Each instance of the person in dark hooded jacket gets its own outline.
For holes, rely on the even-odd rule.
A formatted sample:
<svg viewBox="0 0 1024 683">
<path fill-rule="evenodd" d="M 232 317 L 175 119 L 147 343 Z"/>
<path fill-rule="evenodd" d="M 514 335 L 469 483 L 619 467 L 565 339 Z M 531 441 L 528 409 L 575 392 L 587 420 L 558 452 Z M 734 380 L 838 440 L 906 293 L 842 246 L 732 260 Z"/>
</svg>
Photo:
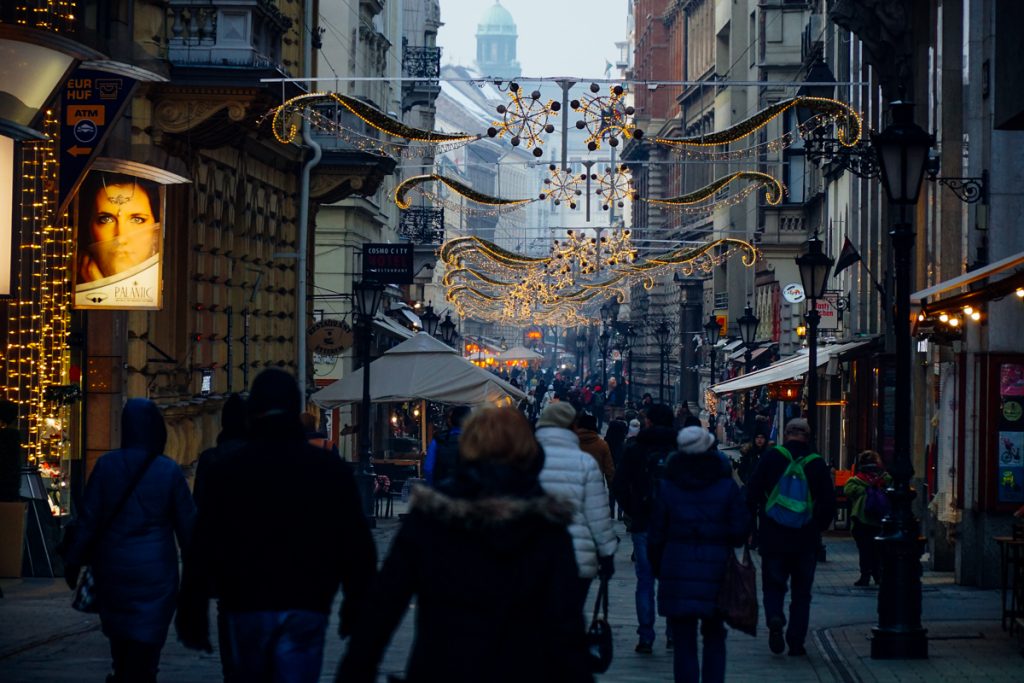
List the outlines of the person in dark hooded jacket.
<svg viewBox="0 0 1024 683">
<path fill-rule="evenodd" d="M 544 493 L 537 478 L 545 460 L 526 418 L 514 408 L 492 408 L 476 411 L 466 421 L 459 441 L 460 463 L 453 478 L 436 488 L 421 486 L 413 491 L 409 512 L 393 542 L 373 592 L 373 618 L 354 634 L 335 681 L 347 683 L 373 683 L 389 640 L 415 595 L 415 637 L 406 672 L 407 683 L 518 683 L 522 681 L 569 683 L 594 680 L 588 669 L 583 619 L 574 596 L 578 571 L 567 527 L 572 518 L 572 506 Z"/>
<path fill-rule="evenodd" d="M 669 620 L 674 640 L 674 665 L 675 681 L 715 683 L 725 681 L 726 629 L 715 607 L 728 555 L 745 540 L 749 526 L 749 516 L 741 491 L 731 476 L 731 465 L 717 450 L 714 437 L 701 426 L 691 426 L 680 430 L 677 437 L 678 450 L 670 457 L 653 508 L 648 531 L 648 552 L 654 573 L 659 582 L 658 612 Z M 703 637 L 702 665 L 697 662 L 697 627 L 699 620 Z"/>
<path fill-rule="evenodd" d="M 629 518 L 629 529 L 632 536 L 637 580 L 635 597 L 638 622 L 637 632 L 639 639 L 634 651 L 650 655 L 655 639 L 655 580 L 647 553 L 647 533 L 655 491 L 655 477 L 660 463 L 664 463 L 676 447 L 676 431 L 673 425 L 674 416 L 670 406 L 655 403 L 644 412 L 646 427 L 640 430 L 634 443 L 628 446 L 622 460 L 622 465 L 616 472 L 612 487 L 614 497 Z M 667 642 L 671 643 L 671 637 L 667 635 Z"/>
<path fill-rule="evenodd" d="M 68 581 L 73 586 L 80 567 L 88 563 L 92 569 L 96 599 L 103 633 L 109 639 L 114 671 L 107 681 L 156 682 L 160 655 L 174 611 L 178 592 L 178 554 L 174 538 L 182 548 L 190 541 L 196 510 L 180 466 L 163 454 L 167 435 L 162 413 L 153 402 L 143 399 L 129 399 L 122 412 L 122 447 L 101 456 L 92 470 L 78 514 L 76 535 L 65 556 Z M 109 522 L 105 520 L 139 472 L 144 472 L 125 504 Z"/>
<path fill-rule="evenodd" d="M 215 595 L 219 599 L 231 640 L 230 669 L 238 681 L 319 681 L 328 619 L 340 583 L 345 592 L 340 611 L 339 635 L 347 637 L 368 611 L 367 596 L 376 569 L 376 553 L 350 467 L 336 455 L 307 441 L 299 418 L 301 396 L 296 380 L 286 372 L 272 367 L 257 375 L 246 403 L 249 428 L 247 443 L 229 453 L 209 475 L 207 494 L 199 508 L 193 544 L 186 549 L 181 596 L 176 623 L 179 639 L 189 648 L 209 651 L 208 600 Z"/>
</svg>

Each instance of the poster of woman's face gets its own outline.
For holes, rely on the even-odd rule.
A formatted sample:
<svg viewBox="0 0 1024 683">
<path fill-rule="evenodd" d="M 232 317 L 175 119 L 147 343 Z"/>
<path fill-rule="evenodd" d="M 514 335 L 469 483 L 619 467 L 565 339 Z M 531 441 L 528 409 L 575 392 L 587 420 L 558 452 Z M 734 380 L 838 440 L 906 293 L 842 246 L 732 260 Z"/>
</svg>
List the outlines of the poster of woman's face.
<svg viewBox="0 0 1024 683">
<path fill-rule="evenodd" d="M 147 309 L 160 308 L 160 256 L 162 237 L 163 188 L 159 184 L 130 175 L 93 170 L 86 178 L 78 193 L 76 285 L 76 308 Z"/>
</svg>

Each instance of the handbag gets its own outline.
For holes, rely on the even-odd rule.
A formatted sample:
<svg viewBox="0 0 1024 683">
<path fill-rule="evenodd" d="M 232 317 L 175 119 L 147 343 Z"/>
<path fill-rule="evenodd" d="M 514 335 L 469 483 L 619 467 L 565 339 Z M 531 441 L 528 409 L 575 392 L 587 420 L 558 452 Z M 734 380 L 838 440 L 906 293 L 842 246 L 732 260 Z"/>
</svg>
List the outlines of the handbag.
<svg viewBox="0 0 1024 683">
<path fill-rule="evenodd" d="M 586 640 L 590 670 L 594 673 L 605 673 L 613 660 L 613 641 L 611 628 L 607 620 L 608 614 L 608 578 L 601 578 L 599 588 L 595 602 L 592 620 L 586 635 Z"/>
<path fill-rule="evenodd" d="M 110 514 L 98 524 L 94 533 L 83 550 L 82 556 L 86 564 L 77 569 L 77 578 L 73 587 L 72 608 L 83 613 L 94 613 L 98 611 L 98 604 L 93 573 L 89 564 L 89 559 L 98 542 L 125 504 L 158 454 L 152 452 L 136 473 Z M 60 544 L 66 554 L 74 543 L 74 538 L 80 531 L 77 524 L 71 523 L 65 531 L 65 535 Z M 71 568 L 72 572 L 76 570 L 75 566 Z"/>
<path fill-rule="evenodd" d="M 742 562 L 738 561 L 734 552 L 730 548 L 724 570 L 722 583 L 717 598 L 717 608 L 726 625 L 755 637 L 758 619 L 758 609 L 755 566 L 752 561 L 749 547 L 745 545 Z"/>
</svg>

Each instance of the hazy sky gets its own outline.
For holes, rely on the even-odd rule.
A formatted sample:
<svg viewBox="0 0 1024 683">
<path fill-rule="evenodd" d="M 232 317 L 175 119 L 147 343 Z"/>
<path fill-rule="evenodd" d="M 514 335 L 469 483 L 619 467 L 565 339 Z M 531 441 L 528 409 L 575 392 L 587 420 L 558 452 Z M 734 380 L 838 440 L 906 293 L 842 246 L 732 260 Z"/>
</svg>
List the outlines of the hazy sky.
<svg viewBox="0 0 1024 683">
<path fill-rule="evenodd" d="M 501 4 L 509 11 L 515 21 L 518 33 L 517 56 L 524 76 L 573 76 L 585 78 L 603 78 L 606 61 L 614 63 L 619 55 L 613 43 L 626 40 L 626 14 L 627 0 L 591 0 L 584 2 L 569 0 L 501 0 Z M 476 51 L 476 33 L 479 20 L 493 4 L 495 0 L 440 0 L 441 19 L 444 24 L 438 33 L 438 44 L 443 48 L 442 63 L 474 66 Z M 619 72 L 612 69 L 612 76 Z"/>
</svg>

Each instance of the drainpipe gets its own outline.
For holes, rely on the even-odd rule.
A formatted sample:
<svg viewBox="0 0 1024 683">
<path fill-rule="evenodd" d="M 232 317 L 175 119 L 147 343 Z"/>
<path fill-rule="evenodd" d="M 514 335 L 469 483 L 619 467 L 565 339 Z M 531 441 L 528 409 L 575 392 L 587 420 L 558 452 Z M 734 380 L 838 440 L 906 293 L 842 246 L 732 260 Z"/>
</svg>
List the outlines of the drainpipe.
<svg viewBox="0 0 1024 683">
<path fill-rule="evenodd" d="M 297 270 L 296 317 L 297 377 L 301 392 L 300 403 L 300 411 L 305 411 L 308 391 L 306 359 L 307 355 L 306 334 L 308 237 L 309 229 L 310 176 L 312 168 L 318 164 L 322 156 L 321 146 L 311 137 L 309 121 L 304 117 L 301 128 L 303 144 L 313 150 L 313 155 L 304 164 L 301 175 L 298 223 L 298 238 L 296 266 Z M 313 7 L 315 3 L 307 2 L 305 8 L 305 26 L 308 33 L 304 38 L 304 75 L 307 79 L 312 78 L 312 33 L 314 25 Z"/>
</svg>

